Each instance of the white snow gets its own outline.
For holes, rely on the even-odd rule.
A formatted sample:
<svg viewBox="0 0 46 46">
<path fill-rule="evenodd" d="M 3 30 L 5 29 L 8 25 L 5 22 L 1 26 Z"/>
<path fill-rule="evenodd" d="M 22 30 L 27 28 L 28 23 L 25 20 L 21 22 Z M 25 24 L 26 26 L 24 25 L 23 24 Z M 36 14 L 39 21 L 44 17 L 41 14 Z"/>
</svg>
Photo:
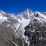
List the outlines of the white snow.
<svg viewBox="0 0 46 46">
<path fill-rule="evenodd" d="M 9 27 L 11 25 L 9 24 L 6 26 Z"/>
<path fill-rule="evenodd" d="M 0 14 L 0 22 L 7 21 L 8 18 L 3 16 L 4 15 Z"/>
<path fill-rule="evenodd" d="M 16 28 L 17 31 L 20 25 L 20 23 L 16 23 L 18 24 L 13 24 Z"/>
<path fill-rule="evenodd" d="M 11 41 L 15 46 L 18 46 L 15 42 Z"/>
<path fill-rule="evenodd" d="M 30 44 L 29 40 L 28 42 L 28 38 L 29 37 L 25 36 L 25 41 L 28 45 L 29 46 Z"/>
<path fill-rule="evenodd" d="M 22 18 L 22 20 L 18 19 L 19 22 L 22 23 L 23 27 L 27 26 L 29 24 L 30 20 L 31 19 L 26 19 Z"/>
<path fill-rule="evenodd" d="M 44 18 L 45 20 L 46 18 L 46 16 L 42 14 L 39 12 L 38 11 L 39 16 Z"/>
<path fill-rule="evenodd" d="M 46 22 L 46 15 L 43 14 L 37 11 L 35 12 L 35 16 L 38 12 L 39 16 L 40 17 L 33 17 L 36 19 L 40 22 L 42 22 L 40 23 Z"/>
<path fill-rule="evenodd" d="M 36 15 L 38 13 L 40 18 L 46 19 L 46 15 L 41 14 L 43 13 L 37 12 L 36 11 Z"/>
</svg>

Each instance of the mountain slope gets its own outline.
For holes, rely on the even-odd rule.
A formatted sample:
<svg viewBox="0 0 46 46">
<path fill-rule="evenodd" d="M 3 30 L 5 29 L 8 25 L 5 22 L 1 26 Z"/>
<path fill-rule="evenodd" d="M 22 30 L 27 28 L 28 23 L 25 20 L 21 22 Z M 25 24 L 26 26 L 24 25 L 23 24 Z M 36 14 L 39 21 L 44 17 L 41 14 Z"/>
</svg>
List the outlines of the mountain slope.
<svg viewBox="0 0 46 46">
<path fill-rule="evenodd" d="M 0 11 L 0 46 L 22 46 L 22 40 L 21 40 L 22 38 L 21 34 L 22 35 L 23 33 L 22 29 L 19 28 L 21 28 L 21 24 L 15 19 L 14 20 L 14 16 L 11 15 L 3 12 L 4 11 Z M 18 32 L 18 30 L 19 30 L 19 31 Z M 21 36 L 21 37 L 20 38 L 20 36 Z M 21 32 L 22 32 L 22 33 L 21 33 Z"/>
</svg>

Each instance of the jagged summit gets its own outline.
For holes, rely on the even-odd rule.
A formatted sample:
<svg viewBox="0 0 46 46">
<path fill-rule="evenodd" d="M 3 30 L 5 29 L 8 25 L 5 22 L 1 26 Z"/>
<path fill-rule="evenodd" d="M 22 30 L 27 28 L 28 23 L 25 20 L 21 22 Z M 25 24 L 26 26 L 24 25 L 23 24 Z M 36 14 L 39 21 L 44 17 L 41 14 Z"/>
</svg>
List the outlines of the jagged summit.
<svg viewBox="0 0 46 46">
<path fill-rule="evenodd" d="M 25 11 L 26 12 L 31 12 L 32 10 L 31 11 L 28 7 Z"/>
</svg>

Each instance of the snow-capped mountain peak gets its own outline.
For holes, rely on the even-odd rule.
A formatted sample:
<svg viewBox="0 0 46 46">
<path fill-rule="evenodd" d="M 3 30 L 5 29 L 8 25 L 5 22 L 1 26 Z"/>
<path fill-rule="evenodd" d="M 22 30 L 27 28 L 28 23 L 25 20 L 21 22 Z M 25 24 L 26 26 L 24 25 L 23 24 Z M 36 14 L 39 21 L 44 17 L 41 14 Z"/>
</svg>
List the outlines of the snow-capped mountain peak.
<svg viewBox="0 0 46 46">
<path fill-rule="evenodd" d="M 30 19 L 33 15 L 33 12 L 29 9 L 25 9 L 27 10 L 23 12 L 19 14 L 18 14 L 16 19 L 21 23 L 22 23 L 24 27 L 29 24 L 30 20 Z"/>
<path fill-rule="evenodd" d="M 40 22 L 44 22 L 42 21 L 46 22 L 46 15 L 45 15 L 40 12 L 36 11 L 32 12 L 30 9 L 26 9 L 25 11 L 17 15 L 16 19 L 21 23 L 22 23 L 24 27 L 27 25 L 28 25 L 30 21 L 33 22 L 34 20 L 35 19 L 39 21 Z M 24 25 L 25 25 L 25 26 L 24 26 Z"/>
<path fill-rule="evenodd" d="M 38 12 L 38 11 L 33 12 L 30 9 L 27 9 L 23 12 L 22 13 L 18 14 L 16 16 L 12 14 L 7 14 L 4 12 L 3 11 L 0 11 L 0 23 L 2 23 L 2 24 L 0 24 L 0 31 L 2 31 L 0 33 L 1 38 L 5 41 L 3 43 L 7 40 L 7 37 L 8 37 L 8 41 L 10 39 L 10 41 L 12 41 L 13 44 L 14 42 L 16 43 L 16 38 L 21 39 L 25 45 L 25 43 L 24 42 L 28 43 L 28 46 L 29 46 L 31 41 L 30 41 L 32 35 L 35 35 L 32 33 L 31 32 L 34 32 L 35 33 L 36 30 L 38 30 L 38 31 L 44 31 L 45 30 L 46 31 L 46 26 L 45 25 L 46 25 L 46 13 L 43 14 L 44 13 Z M 18 43 L 21 43 L 21 42 L 18 42 L 18 40 L 17 40 L 17 45 L 20 45 Z M 42 37 L 39 38 L 42 39 Z M 2 28 L 3 30 L 1 30 Z M 21 46 L 23 46 L 22 44 Z M 2 34 L 2 33 L 4 33 Z M 25 33 L 25 35 L 24 34 Z M 44 35 L 46 34 L 46 33 Z M 4 35 L 4 34 L 6 34 Z M 26 35 L 28 35 L 26 36 Z M 10 38 L 10 37 L 12 37 Z M 3 38 L 5 38 L 3 39 Z M 40 33 L 41 34 L 41 33 Z M 4 36 L 4 37 L 3 37 Z M 13 36 L 14 36 L 14 37 Z M 5 37 L 6 37 L 6 38 Z M 14 38 L 15 37 L 15 38 Z M 30 38 L 30 39 L 29 38 Z M 5 39 L 5 40 L 4 40 Z M 15 40 L 14 39 L 15 39 Z M 13 41 L 12 40 L 13 40 Z M 20 41 L 20 40 L 19 40 Z M 24 41 L 23 40 L 24 40 Z M 1 41 L 2 42 L 2 41 Z M 10 43 L 10 42 L 9 42 Z M 7 45 L 7 44 L 6 44 Z M 4 46 L 5 46 L 5 45 Z"/>
<path fill-rule="evenodd" d="M 30 9 L 26 9 L 25 11 L 17 15 L 17 17 L 21 19 L 21 17 L 26 18 L 24 19 L 29 19 L 33 14 L 33 13 Z"/>
</svg>

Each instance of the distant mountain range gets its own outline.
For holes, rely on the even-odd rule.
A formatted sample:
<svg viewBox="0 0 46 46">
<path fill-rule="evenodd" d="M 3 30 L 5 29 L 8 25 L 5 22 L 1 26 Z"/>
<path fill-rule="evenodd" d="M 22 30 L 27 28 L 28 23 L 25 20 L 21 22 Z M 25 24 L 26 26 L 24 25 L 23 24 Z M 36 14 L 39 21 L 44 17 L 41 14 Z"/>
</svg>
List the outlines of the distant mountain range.
<svg viewBox="0 0 46 46">
<path fill-rule="evenodd" d="M 0 46 L 44 46 L 42 45 L 46 46 L 46 12 L 40 12 L 36 11 L 32 12 L 30 9 L 26 9 L 25 11 L 16 15 L 5 13 L 7 12 L 1 11 L 0 12 Z M 44 43 L 43 44 L 43 42 L 44 42 Z"/>
</svg>

